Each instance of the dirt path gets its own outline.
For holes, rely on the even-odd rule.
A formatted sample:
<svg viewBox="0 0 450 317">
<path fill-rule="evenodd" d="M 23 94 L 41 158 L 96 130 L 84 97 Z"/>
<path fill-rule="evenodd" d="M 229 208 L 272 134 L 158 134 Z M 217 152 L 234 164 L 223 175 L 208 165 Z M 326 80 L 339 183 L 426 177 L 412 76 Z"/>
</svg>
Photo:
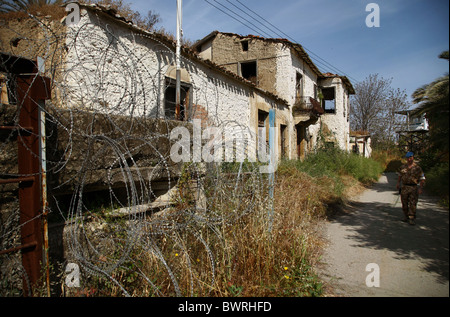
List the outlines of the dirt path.
<svg viewBox="0 0 450 317">
<path fill-rule="evenodd" d="M 379 182 L 364 192 L 351 203 L 346 213 L 335 216 L 325 224 L 324 233 L 329 242 L 324 254 L 319 274 L 327 283 L 327 288 L 332 290 L 335 296 L 359 297 L 449 297 L 449 212 L 436 204 L 436 199 L 425 194 L 420 197 L 417 212 L 417 219 L 415 227 L 402 222 L 401 202 L 395 188 L 397 176 L 393 173 L 386 173 L 380 178 Z M 376 272 L 372 269 L 366 272 L 366 266 L 373 262 L 379 266 L 379 287 L 367 287 L 366 282 L 367 275 L 374 275 L 372 282 L 376 281 Z"/>
</svg>

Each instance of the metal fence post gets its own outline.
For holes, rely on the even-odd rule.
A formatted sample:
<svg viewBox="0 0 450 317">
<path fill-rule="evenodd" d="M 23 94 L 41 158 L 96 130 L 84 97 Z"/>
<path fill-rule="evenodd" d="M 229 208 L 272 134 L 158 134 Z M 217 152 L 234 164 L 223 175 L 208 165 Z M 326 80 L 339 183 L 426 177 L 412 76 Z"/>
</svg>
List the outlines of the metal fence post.
<svg viewBox="0 0 450 317">
<path fill-rule="evenodd" d="M 19 182 L 19 201 L 21 233 L 21 244 L 30 246 L 22 249 L 22 261 L 26 275 L 24 279 L 24 296 L 32 295 L 32 288 L 39 279 L 41 275 L 41 265 L 43 261 L 43 233 L 41 219 L 42 212 L 41 197 L 40 166 L 40 138 L 39 134 L 40 126 L 38 100 L 48 99 L 50 92 L 50 83 L 48 79 L 40 76 L 32 75 L 17 75 L 17 90 L 18 102 L 21 107 L 19 118 L 19 125 L 24 133 L 19 133 L 18 140 L 18 169 L 19 177 L 28 176 L 32 181 Z"/>
<path fill-rule="evenodd" d="M 275 131 L 275 110 L 270 108 L 269 113 L 269 154 L 270 152 L 269 159 L 269 197 L 270 201 L 269 212 L 269 232 L 271 232 L 273 223 L 274 207 L 274 185 L 275 169 L 274 167 L 277 162 L 273 161 L 277 159 L 275 154 L 277 150 L 277 143 L 275 139 L 276 134 Z"/>
</svg>

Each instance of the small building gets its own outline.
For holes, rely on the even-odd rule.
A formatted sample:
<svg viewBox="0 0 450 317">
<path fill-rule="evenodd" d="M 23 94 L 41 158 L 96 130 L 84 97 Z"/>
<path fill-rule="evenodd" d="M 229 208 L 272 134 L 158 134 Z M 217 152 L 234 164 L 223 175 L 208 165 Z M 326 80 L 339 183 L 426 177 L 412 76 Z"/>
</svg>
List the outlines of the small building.
<svg viewBox="0 0 450 317">
<path fill-rule="evenodd" d="M 404 128 L 400 130 L 405 131 L 413 132 L 418 131 L 427 131 L 429 130 L 429 126 L 428 121 L 426 118 L 426 114 L 417 114 L 415 110 L 413 110 L 415 109 L 409 110 L 399 111 L 395 113 L 397 114 L 404 115 L 405 117 Z"/>
<path fill-rule="evenodd" d="M 358 154 L 367 158 L 371 157 L 372 150 L 371 145 L 371 135 L 364 131 L 353 131 L 351 132 L 350 133 L 350 140 L 349 144 L 352 152 Z"/>
<path fill-rule="evenodd" d="M 426 118 L 426 114 L 418 114 L 414 108 L 409 110 L 399 111 L 395 114 L 405 115 L 405 119 L 404 123 L 399 130 L 395 131 L 398 135 L 398 144 L 400 151 L 404 152 L 411 151 L 418 154 L 422 153 L 428 146 L 428 142 L 429 126 L 428 121 Z"/>
</svg>

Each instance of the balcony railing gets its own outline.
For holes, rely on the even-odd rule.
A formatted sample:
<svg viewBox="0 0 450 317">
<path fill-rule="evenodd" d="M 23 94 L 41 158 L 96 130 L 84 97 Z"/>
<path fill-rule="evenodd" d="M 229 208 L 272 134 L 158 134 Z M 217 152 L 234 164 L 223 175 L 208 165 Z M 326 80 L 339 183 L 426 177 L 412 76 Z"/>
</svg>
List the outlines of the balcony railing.
<svg viewBox="0 0 450 317">
<path fill-rule="evenodd" d="M 293 107 L 293 116 L 298 116 L 307 114 L 312 113 L 316 115 L 320 115 L 324 113 L 324 109 L 321 106 L 320 102 L 313 98 L 308 96 L 303 96 L 301 97 L 297 97 Z"/>
</svg>

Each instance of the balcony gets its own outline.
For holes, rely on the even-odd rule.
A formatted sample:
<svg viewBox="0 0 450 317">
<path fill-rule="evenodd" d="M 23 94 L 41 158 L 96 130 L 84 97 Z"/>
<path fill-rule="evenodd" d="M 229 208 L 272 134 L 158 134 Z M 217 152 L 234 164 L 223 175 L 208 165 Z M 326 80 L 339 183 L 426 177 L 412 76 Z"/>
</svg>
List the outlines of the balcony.
<svg viewBox="0 0 450 317">
<path fill-rule="evenodd" d="M 320 102 L 313 98 L 308 96 L 304 96 L 300 97 L 297 97 L 292 109 L 292 113 L 294 118 L 295 124 L 303 123 L 303 124 L 307 123 L 311 124 L 315 123 L 320 116 L 324 113 L 324 109 L 321 106 Z"/>
<path fill-rule="evenodd" d="M 395 113 L 397 114 L 406 115 L 406 121 L 400 128 L 401 131 L 398 132 L 428 132 L 429 130 L 429 125 L 425 115 L 424 114 L 418 115 L 414 114 L 414 110 L 407 110 L 405 111 L 399 111 Z"/>
</svg>

